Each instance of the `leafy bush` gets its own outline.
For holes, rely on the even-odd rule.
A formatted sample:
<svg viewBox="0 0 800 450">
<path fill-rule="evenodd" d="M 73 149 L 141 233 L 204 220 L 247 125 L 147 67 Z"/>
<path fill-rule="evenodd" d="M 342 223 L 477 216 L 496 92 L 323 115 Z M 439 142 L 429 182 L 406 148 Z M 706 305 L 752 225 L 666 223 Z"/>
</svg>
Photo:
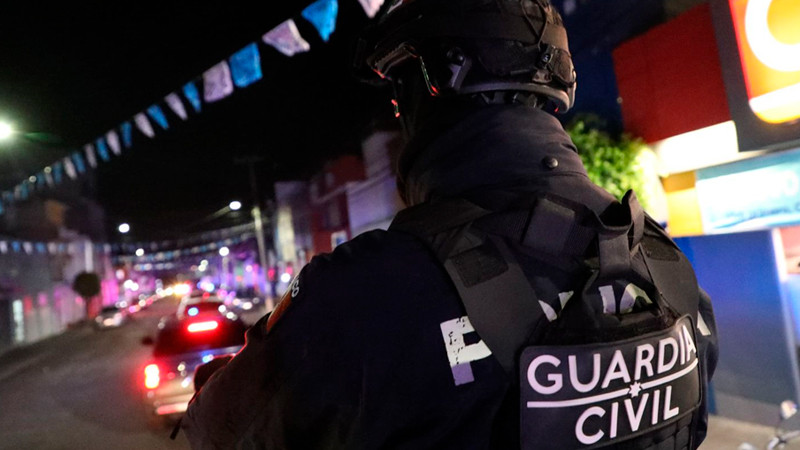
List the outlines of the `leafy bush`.
<svg viewBox="0 0 800 450">
<path fill-rule="evenodd" d="M 637 159 L 645 146 L 642 140 L 623 133 L 617 138 L 602 130 L 598 118 L 591 116 L 578 117 L 566 126 L 566 130 L 572 139 L 586 168 L 590 179 L 619 199 L 628 189 L 633 189 L 643 207 L 647 210 L 648 202 L 645 186 L 646 181 Z"/>
</svg>

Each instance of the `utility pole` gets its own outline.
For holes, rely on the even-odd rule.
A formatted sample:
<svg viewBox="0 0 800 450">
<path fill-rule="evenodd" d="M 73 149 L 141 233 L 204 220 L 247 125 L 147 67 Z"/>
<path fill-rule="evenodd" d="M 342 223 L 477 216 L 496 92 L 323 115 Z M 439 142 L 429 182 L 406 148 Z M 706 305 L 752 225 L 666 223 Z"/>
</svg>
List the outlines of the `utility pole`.
<svg viewBox="0 0 800 450">
<path fill-rule="evenodd" d="M 264 157 L 252 156 L 248 156 L 234 159 L 235 164 L 247 164 L 248 168 L 251 191 L 253 198 L 253 207 L 251 211 L 254 221 L 259 258 L 259 262 L 262 271 L 264 284 L 268 281 L 266 278 L 268 269 L 267 265 L 266 250 L 264 239 L 263 224 L 255 172 L 255 164 L 264 160 Z"/>
</svg>

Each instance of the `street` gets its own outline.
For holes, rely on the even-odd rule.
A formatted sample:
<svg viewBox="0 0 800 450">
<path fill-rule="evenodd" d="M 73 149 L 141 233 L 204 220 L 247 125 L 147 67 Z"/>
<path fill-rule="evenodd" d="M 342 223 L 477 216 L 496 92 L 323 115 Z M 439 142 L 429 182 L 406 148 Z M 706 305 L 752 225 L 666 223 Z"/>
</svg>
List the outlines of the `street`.
<svg viewBox="0 0 800 450">
<path fill-rule="evenodd" d="M 188 448 L 188 442 L 181 432 L 174 441 L 169 438 L 171 426 L 156 427 L 148 423 L 142 401 L 143 391 L 142 371 L 153 348 L 141 344 L 142 336 L 152 335 L 161 316 L 175 312 L 176 300 L 164 299 L 135 314 L 135 319 L 119 328 L 100 331 L 85 326 L 31 345 L 20 347 L 0 356 L 0 449 L 175 449 Z M 711 416 L 710 431 L 702 450 L 736 449 L 741 442 L 746 441 L 762 446 L 771 436 L 772 428 Z M 244 317 L 245 322 L 252 323 L 265 312 L 260 308 Z M 792 443 L 786 448 L 800 448 L 800 444 Z"/>
<path fill-rule="evenodd" d="M 0 356 L 0 449 L 165 449 L 188 448 L 188 443 L 181 433 L 174 442 L 169 437 L 171 427 L 155 428 L 149 425 L 142 400 L 144 389 L 142 371 L 153 348 L 141 344 L 142 337 L 154 334 L 159 317 L 174 312 L 177 303 L 171 299 L 164 299 L 133 315 L 135 319 L 119 328 L 100 331 L 88 327 L 78 328 L 34 344 L 15 349 Z M 251 324 L 263 311 L 248 314 L 245 320 Z"/>
</svg>

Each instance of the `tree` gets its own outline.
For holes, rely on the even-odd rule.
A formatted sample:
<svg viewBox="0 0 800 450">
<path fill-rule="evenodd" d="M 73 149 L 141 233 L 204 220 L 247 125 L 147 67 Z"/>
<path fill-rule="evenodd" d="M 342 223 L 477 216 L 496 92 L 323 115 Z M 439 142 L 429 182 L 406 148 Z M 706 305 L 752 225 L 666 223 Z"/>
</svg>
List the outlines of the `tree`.
<svg viewBox="0 0 800 450">
<path fill-rule="evenodd" d="M 91 272 L 82 272 L 74 278 L 72 287 L 74 291 L 84 299 L 86 311 L 85 312 L 87 320 L 90 316 L 92 299 L 101 293 L 101 285 L 99 276 L 95 273 Z"/>
<path fill-rule="evenodd" d="M 644 174 L 638 160 L 640 155 L 647 148 L 642 140 L 623 133 L 619 137 L 615 137 L 602 130 L 602 122 L 598 117 L 590 115 L 578 116 L 566 126 L 566 130 L 577 147 L 579 154 L 591 180 L 618 198 L 622 197 L 627 190 L 632 189 L 636 192 L 637 197 L 644 208 L 648 209 L 649 196 Z"/>
</svg>

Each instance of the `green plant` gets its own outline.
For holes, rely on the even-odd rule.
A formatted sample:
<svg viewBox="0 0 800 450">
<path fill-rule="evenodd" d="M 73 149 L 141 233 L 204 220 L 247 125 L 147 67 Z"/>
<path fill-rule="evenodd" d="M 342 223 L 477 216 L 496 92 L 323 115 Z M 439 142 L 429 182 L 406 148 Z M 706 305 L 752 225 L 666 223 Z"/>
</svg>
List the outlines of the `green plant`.
<svg viewBox="0 0 800 450">
<path fill-rule="evenodd" d="M 636 192 L 637 197 L 644 208 L 648 209 L 648 198 L 644 174 L 637 159 L 645 148 L 644 142 L 640 139 L 623 134 L 616 138 L 601 130 L 599 118 L 591 116 L 577 117 L 565 127 L 576 146 L 579 154 L 591 180 L 618 198 L 622 197 L 627 190 L 632 189 Z"/>
</svg>

